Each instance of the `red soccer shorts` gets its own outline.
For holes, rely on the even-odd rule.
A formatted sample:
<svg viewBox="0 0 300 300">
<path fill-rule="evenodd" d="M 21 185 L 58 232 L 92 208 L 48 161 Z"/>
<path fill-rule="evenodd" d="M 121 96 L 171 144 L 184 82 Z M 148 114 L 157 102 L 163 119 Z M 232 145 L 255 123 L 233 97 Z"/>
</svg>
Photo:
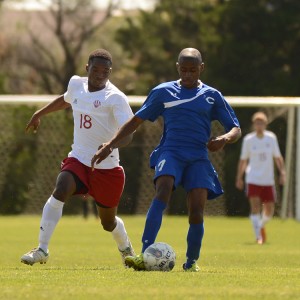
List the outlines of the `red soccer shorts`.
<svg viewBox="0 0 300 300">
<path fill-rule="evenodd" d="M 76 194 L 85 194 L 87 193 L 94 198 L 97 203 L 106 207 L 114 207 L 118 206 L 124 187 L 125 180 L 125 176 L 123 168 L 119 166 L 112 169 L 95 169 L 92 172 L 92 168 L 85 165 L 80 162 L 75 158 L 69 157 L 64 159 L 61 165 L 61 171 L 69 171 L 77 176 L 87 189 L 83 189 Z"/>
<path fill-rule="evenodd" d="M 246 191 L 247 196 L 248 198 L 253 197 L 259 197 L 263 203 L 271 202 L 275 202 L 276 198 L 276 191 L 274 186 L 260 186 L 253 184 L 247 184 Z"/>
</svg>

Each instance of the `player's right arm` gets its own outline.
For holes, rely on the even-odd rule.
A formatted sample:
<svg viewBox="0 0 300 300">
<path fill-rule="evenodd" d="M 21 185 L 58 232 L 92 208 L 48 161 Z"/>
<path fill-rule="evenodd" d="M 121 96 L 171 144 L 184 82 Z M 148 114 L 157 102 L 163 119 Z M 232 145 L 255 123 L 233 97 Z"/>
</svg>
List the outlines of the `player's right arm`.
<svg viewBox="0 0 300 300">
<path fill-rule="evenodd" d="M 248 161 L 247 159 L 240 159 L 238 164 L 236 180 L 236 185 L 237 189 L 242 190 L 243 190 L 244 186 L 244 182 L 243 178 L 245 171 L 247 167 Z"/>
<path fill-rule="evenodd" d="M 65 109 L 71 106 L 70 104 L 64 101 L 64 95 L 61 95 L 51 102 L 35 112 L 27 124 L 25 130 L 27 132 L 32 128 L 34 132 L 36 132 L 40 124 L 40 118 L 45 115 L 49 114 L 49 113 Z"/>
<path fill-rule="evenodd" d="M 110 141 L 99 146 L 98 150 L 93 157 L 91 161 L 91 166 L 94 170 L 94 165 L 98 164 L 106 158 L 112 152 L 114 148 L 118 148 L 122 146 L 127 137 L 135 132 L 138 127 L 146 120 L 155 121 L 162 112 L 164 108 L 163 99 L 160 95 L 160 90 L 153 89 L 150 93 L 142 106 L 134 116 L 122 126 L 114 137 Z"/>
</svg>

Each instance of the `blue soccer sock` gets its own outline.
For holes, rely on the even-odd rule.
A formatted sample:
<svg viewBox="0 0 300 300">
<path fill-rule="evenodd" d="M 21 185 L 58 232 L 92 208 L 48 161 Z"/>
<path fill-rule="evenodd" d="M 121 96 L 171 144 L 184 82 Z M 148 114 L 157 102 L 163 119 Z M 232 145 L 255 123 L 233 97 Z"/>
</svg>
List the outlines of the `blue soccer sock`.
<svg viewBox="0 0 300 300">
<path fill-rule="evenodd" d="M 190 224 L 189 230 L 187 236 L 187 247 L 186 258 L 187 256 L 186 268 L 190 268 L 193 263 L 195 262 L 199 259 L 201 246 L 204 233 L 204 224 L 203 222 L 199 224 Z"/>
<path fill-rule="evenodd" d="M 142 238 L 143 247 L 142 248 L 142 254 L 148 246 L 154 243 L 154 242 L 156 238 L 162 222 L 163 213 L 164 209 L 165 211 L 166 205 L 164 202 L 157 199 L 154 199 L 151 204 L 146 217 L 146 221 L 144 231 Z"/>
</svg>

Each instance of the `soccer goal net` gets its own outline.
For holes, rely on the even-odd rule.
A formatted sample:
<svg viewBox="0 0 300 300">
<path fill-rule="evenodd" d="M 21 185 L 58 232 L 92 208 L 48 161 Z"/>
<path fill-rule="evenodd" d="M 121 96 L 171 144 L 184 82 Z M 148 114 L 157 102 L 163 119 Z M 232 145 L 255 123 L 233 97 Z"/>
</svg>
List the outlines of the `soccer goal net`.
<svg viewBox="0 0 300 300">
<path fill-rule="evenodd" d="M 0 214 L 23 213 L 31 214 L 40 213 L 45 202 L 53 190 L 57 175 L 60 169 L 60 163 L 70 150 L 73 130 L 72 112 L 69 110 L 57 112 L 44 117 L 40 129 L 37 134 L 25 134 L 24 129 L 33 112 L 40 107 L 53 100 L 56 96 L 50 95 L 1 95 L 0 100 L 0 106 L 1 129 L 0 136 L 2 165 L 0 169 Z M 269 129 L 277 135 L 282 153 L 285 159 L 287 172 L 287 181 L 284 187 L 276 186 L 277 194 L 276 215 L 284 218 L 291 217 L 300 220 L 300 185 L 298 173 L 300 169 L 300 145 L 297 136 L 300 129 L 300 98 L 278 97 L 225 97 L 233 107 L 241 124 L 243 136 L 251 131 L 251 115 L 257 111 L 263 111 L 269 116 Z M 145 214 L 154 195 L 154 189 L 152 180 L 153 172 L 149 167 L 149 154 L 159 142 L 163 125 L 161 119 L 156 122 L 144 122 L 135 134 L 133 141 L 130 145 L 120 150 L 121 165 L 125 168 L 126 184 L 119 209 L 119 213 L 138 214 Z M 224 195 L 213 201 L 208 201 L 205 212 L 208 215 L 247 215 L 249 209 L 247 200 L 243 192 L 236 190 L 235 185 L 235 179 L 241 144 L 241 140 L 235 144 L 226 146 L 224 150 L 209 155 L 224 188 Z M 180 188 L 174 192 L 167 210 L 168 214 L 186 214 L 185 192 Z M 129 98 L 133 111 L 137 110 L 145 100 L 145 96 L 130 96 Z M 217 122 L 213 122 L 212 134 L 216 136 L 223 133 L 223 129 Z M 70 213 L 78 213 L 80 208 L 75 209 L 70 206 L 66 210 Z"/>
</svg>

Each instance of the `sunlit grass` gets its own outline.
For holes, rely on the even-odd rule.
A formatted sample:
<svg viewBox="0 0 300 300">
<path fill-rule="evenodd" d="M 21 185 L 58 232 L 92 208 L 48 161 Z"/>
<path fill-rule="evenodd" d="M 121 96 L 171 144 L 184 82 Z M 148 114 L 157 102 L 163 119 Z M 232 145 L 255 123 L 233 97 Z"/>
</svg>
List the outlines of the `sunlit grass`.
<svg viewBox="0 0 300 300">
<path fill-rule="evenodd" d="M 60 222 L 51 241 L 49 262 L 45 265 L 26 266 L 20 263 L 20 256 L 37 245 L 40 216 L 2 217 L 0 219 L 0 299 L 86 299 L 206 299 L 300 299 L 300 223 L 293 220 L 282 221 L 276 218 L 269 223 L 267 228 L 268 242 L 261 246 L 255 244 L 249 220 L 245 218 L 237 218 L 207 217 L 205 221 L 205 234 L 200 261 L 201 273 L 184 273 L 181 267 L 185 259 L 187 223 L 187 217 L 164 217 L 163 224 L 157 240 L 167 242 L 175 249 L 177 256 L 176 266 L 173 271 L 168 273 L 152 272 L 136 272 L 130 269 L 124 269 L 121 263 L 120 256 L 111 235 L 101 229 L 99 222 L 92 217 L 86 221 L 80 217 L 63 217 Z M 140 251 L 141 245 L 140 240 L 144 224 L 144 216 L 122 216 L 136 252 Z"/>
</svg>

